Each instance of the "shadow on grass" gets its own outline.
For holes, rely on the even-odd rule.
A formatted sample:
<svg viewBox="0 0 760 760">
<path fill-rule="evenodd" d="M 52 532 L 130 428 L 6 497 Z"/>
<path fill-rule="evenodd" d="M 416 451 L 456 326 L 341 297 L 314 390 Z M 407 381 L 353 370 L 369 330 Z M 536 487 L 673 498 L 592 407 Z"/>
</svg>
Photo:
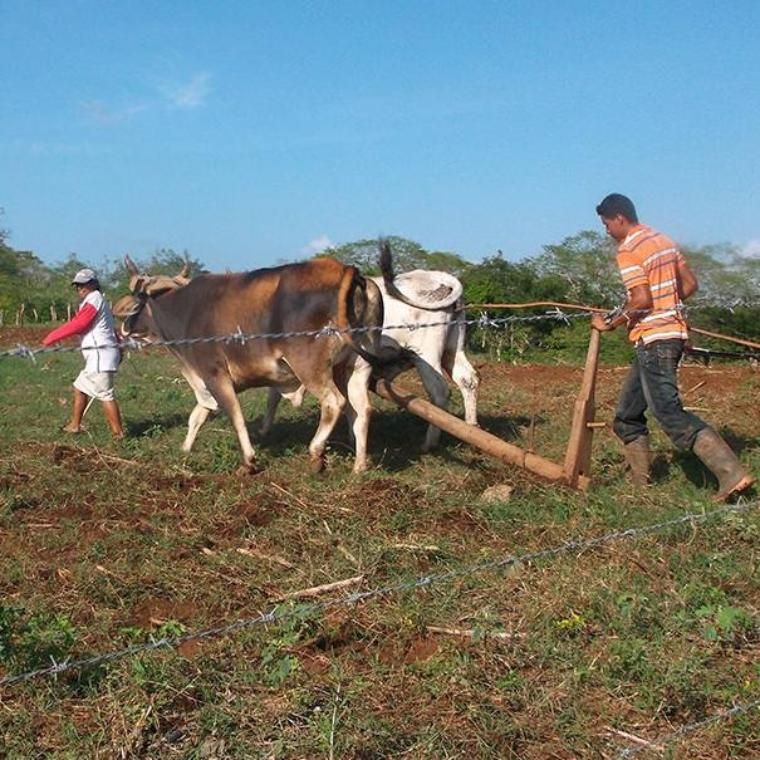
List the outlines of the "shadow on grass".
<svg viewBox="0 0 760 760">
<path fill-rule="evenodd" d="M 384 410 L 373 415 L 370 431 L 369 449 L 372 460 L 376 463 L 382 462 L 382 467 L 389 472 L 400 472 L 416 465 L 423 456 L 422 450 L 428 425 L 425 421 L 405 411 Z M 480 419 L 481 428 L 505 441 L 520 445 L 521 439 L 520 428 L 530 424 L 530 419 L 523 417 L 486 417 Z M 467 465 L 471 465 L 471 460 L 466 454 L 467 449 L 463 449 L 460 440 L 444 431 L 441 436 L 439 444 L 428 456 L 434 456 L 446 462 Z M 336 428 L 336 434 L 332 437 L 348 445 L 345 423 L 341 428 Z M 544 421 L 536 418 L 536 426 Z"/>
<path fill-rule="evenodd" d="M 405 410 L 391 410 L 375 411 L 371 420 L 368 446 L 372 463 L 381 463 L 388 472 L 399 472 L 415 465 L 423 455 L 422 450 L 428 423 Z M 247 428 L 255 447 L 265 450 L 273 457 L 287 456 L 301 450 L 305 453 L 318 425 L 318 410 L 307 409 L 294 416 L 279 416 L 268 434 L 262 438 L 260 434 L 261 414 L 248 421 Z M 532 419 L 526 416 L 503 417 L 480 416 L 480 425 L 482 429 L 505 441 L 521 446 Z M 186 428 L 189 415 L 175 414 L 127 420 L 126 429 L 130 438 L 138 438 L 177 428 Z M 460 440 L 443 431 L 439 444 L 430 454 L 448 462 L 462 464 L 470 463 L 461 455 Z M 354 453 L 345 416 L 341 416 L 329 440 L 329 446 L 350 456 Z M 209 417 L 209 423 L 213 420 L 231 426 L 230 422 L 222 412 Z M 546 423 L 546 418 L 536 416 L 534 423 L 537 428 Z M 203 427 L 198 438 L 205 437 Z"/>
<path fill-rule="evenodd" d="M 143 419 L 131 419 L 125 420 L 124 427 L 128 436 L 132 438 L 138 438 L 154 432 L 158 430 L 170 430 L 177 427 L 186 427 L 188 419 L 188 415 L 176 413 L 170 415 L 156 416 Z"/>
<path fill-rule="evenodd" d="M 672 459 L 662 454 L 655 457 L 652 467 L 652 478 L 654 482 L 661 482 L 667 480 L 673 468 L 680 468 L 689 482 L 699 488 L 706 488 L 716 489 L 718 484 L 717 480 L 714 476 L 692 451 L 673 451 Z M 739 436 L 734 433 L 729 429 L 725 428 L 718 431 L 738 457 L 744 450 L 760 448 L 760 438 Z"/>
<path fill-rule="evenodd" d="M 428 423 L 407 412 L 400 410 L 383 410 L 374 413 L 371 420 L 368 447 L 373 463 L 382 460 L 384 469 L 393 472 L 401 471 L 413 465 L 420 459 Z M 319 417 L 316 413 L 295 418 L 277 418 L 271 431 L 262 439 L 258 434 L 259 418 L 248 425 L 249 431 L 259 445 L 275 456 L 290 453 L 294 445 L 306 448 L 317 427 Z M 522 438 L 521 429 L 530 426 L 530 418 L 521 416 L 511 417 L 495 417 L 485 416 L 480 419 L 481 428 L 505 441 L 520 445 Z M 443 432 L 438 447 L 431 453 L 449 461 L 460 463 L 465 462 L 458 453 L 460 441 L 455 437 Z M 353 449 L 346 421 L 343 416 L 338 422 L 330 438 L 330 446 L 352 453 Z M 535 420 L 536 427 L 545 423 L 545 419 L 538 416 Z"/>
</svg>

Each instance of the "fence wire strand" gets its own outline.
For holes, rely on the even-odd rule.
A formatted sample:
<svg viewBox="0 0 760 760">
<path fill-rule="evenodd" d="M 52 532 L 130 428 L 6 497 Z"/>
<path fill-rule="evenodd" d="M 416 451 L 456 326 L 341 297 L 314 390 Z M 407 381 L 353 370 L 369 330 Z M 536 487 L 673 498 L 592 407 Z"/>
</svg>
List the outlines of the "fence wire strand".
<svg viewBox="0 0 760 760">
<path fill-rule="evenodd" d="M 235 333 L 213 336 L 180 338 L 171 340 L 153 339 L 146 343 L 128 337 L 120 344 L 121 348 L 129 350 L 139 350 L 156 346 L 165 346 L 169 347 L 210 343 L 236 343 L 244 345 L 249 341 L 264 340 L 275 340 L 295 338 L 317 338 L 353 334 L 364 334 L 397 330 L 414 331 L 420 329 L 452 326 L 450 319 L 427 322 L 345 328 L 339 328 L 329 325 L 317 330 L 264 333 L 244 333 L 239 327 Z M 499 317 L 493 318 L 483 315 L 477 318 L 459 321 L 458 325 L 488 327 L 505 327 L 514 323 L 530 323 L 550 320 L 570 324 L 569 320 L 588 319 L 594 312 L 564 313 L 557 309 L 540 315 Z M 41 354 L 73 352 L 118 347 L 112 344 L 97 346 L 61 346 L 34 348 L 18 343 L 15 349 L 0 351 L 0 358 L 7 357 L 33 358 Z"/>
<path fill-rule="evenodd" d="M 140 351 L 144 349 L 162 346 L 169 347 L 214 343 L 245 345 L 248 341 L 300 338 L 319 338 L 343 335 L 404 330 L 411 332 L 421 329 L 458 325 L 483 329 L 505 328 L 513 324 L 525 324 L 548 321 L 553 321 L 569 327 L 572 321 L 584 320 L 598 314 L 599 310 L 584 310 L 566 311 L 556 306 L 541 314 L 522 316 L 492 317 L 484 310 L 477 318 L 466 319 L 453 323 L 449 320 L 395 324 L 391 325 L 343 328 L 327 325 L 317 330 L 264 333 L 244 333 L 239 325 L 234 333 L 210 336 L 188 337 L 168 340 L 160 339 L 140 340 L 128 337 L 119 344 L 108 344 L 89 346 L 72 346 L 60 345 L 49 347 L 34 348 L 19 342 L 15 348 L 0 351 L 0 358 L 25 358 L 34 361 L 37 356 L 47 354 L 75 352 L 119 347 L 126 350 Z M 694 306 L 682 306 L 677 309 L 685 313 L 694 310 Z M 649 313 L 650 310 L 627 310 L 628 314 Z M 725 306 L 712 306 L 708 308 L 729 308 Z M 708 307 L 699 304 L 696 309 Z M 460 314 L 466 307 L 458 310 Z"/>
<path fill-rule="evenodd" d="M 643 752 L 661 752 L 665 747 L 678 741 L 690 734 L 715 724 L 749 712 L 756 708 L 760 710 L 760 698 L 751 702 L 736 705 L 729 709 L 721 711 L 705 719 L 686 724 L 667 734 L 635 747 L 625 748 L 618 753 L 618 760 L 624 760 Z"/>
<path fill-rule="evenodd" d="M 725 506 L 706 512 L 693 513 L 651 525 L 615 531 L 589 539 L 572 539 L 550 548 L 478 563 L 464 568 L 437 573 L 360 592 L 355 592 L 333 599 L 286 609 L 275 608 L 268 613 L 222 625 L 174 637 L 152 638 L 147 642 L 83 659 L 54 662 L 49 666 L 0 679 L 0 688 L 10 686 L 44 676 L 56 676 L 74 670 L 84 670 L 126 658 L 160 649 L 174 649 L 186 643 L 224 636 L 246 629 L 291 619 L 304 619 L 338 607 L 349 607 L 368 600 L 393 594 L 425 588 L 458 578 L 474 575 L 489 570 L 497 570 L 521 564 L 549 559 L 572 552 L 581 553 L 615 542 L 655 533 L 687 524 L 703 522 L 714 517 L 745 512 L 760 506 L 760 499 Z"/>
</svg>

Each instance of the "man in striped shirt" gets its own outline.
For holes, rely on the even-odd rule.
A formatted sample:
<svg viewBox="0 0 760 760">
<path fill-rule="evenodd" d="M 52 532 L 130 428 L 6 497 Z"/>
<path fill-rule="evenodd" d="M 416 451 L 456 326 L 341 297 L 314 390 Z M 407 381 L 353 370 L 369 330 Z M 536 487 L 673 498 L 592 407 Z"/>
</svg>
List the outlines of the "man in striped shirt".
<svg viewBox="0 0 760 760">
<path fill-rule="evenodd" d="M 670 439 L 681 450 L 692 450 L 717 477 L 719 485 L 717 500 L 724 500 L 750 486 L 754 481 L 725 441 L 699 417 L 683 409 L 677 386 L 677 369 L 688 335 L 682 302 L 697 291 L 698 285 L 696 278 L 674 242 L 666 236 L 639 222 L 633 202 L 624 195 L 613 193 L 604 198 L 595 209 L 607 231 L 618 243 L 617 262 L 627 293 L 626 303 L 608 316 L 594 315 L 591 326 L 604 332 L 625 324 L 636 351 L 636 357 L 623 385 L 613 425 L 614 431 L 622 441 L 635 486 L 648 484 L 650 461 L 648 431 L 645 412 L 650 409 Z"/>
</svg>

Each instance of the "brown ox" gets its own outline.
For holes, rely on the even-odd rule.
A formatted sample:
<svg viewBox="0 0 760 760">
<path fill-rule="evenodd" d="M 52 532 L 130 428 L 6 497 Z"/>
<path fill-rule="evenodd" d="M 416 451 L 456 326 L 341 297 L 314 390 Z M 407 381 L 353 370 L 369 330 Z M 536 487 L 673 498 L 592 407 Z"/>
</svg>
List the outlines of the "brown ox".
<svg viewBox="0 0 760 760">
<path fill-rule="evenodd" d="M 164 341 L 236 335 L 273 335 L 325 331 L 320 335 L 302 335 L 175 344 L 168 348 L 181 361 L 182 373 L 195 392 L 198 402 L 190 417 L 188 435 L 183 446 L 187 451 L 210 411 L 217 405 L 228 414 L 238 437 L 245 469 L 254 468 L 255 455 L 236 394 L 249 387 L 270 386 L 287 395 L 303 386 L 320 402 L 320 423 L 308 449 L 314 470 L 323 468 L 325 443 L 344 407 L 351 418 L 356 447 L 355 473 L 367 468 L 367 439 L 370 409 L 367 386 L 382 324 L 382 300 L 377 285 L 361 276 L 355 268 L 327 258 L 244 273 L 220 275 L 202 275 L 190 280 L 140 274 L 128 256 L 126 260 L 134 302 L 122 328 L 126 335 L 145 333 Z M 345 330 L 372 327 L 356 336 Z M 354 371 L 357 354 L 366 360 Z"/>
</svg>

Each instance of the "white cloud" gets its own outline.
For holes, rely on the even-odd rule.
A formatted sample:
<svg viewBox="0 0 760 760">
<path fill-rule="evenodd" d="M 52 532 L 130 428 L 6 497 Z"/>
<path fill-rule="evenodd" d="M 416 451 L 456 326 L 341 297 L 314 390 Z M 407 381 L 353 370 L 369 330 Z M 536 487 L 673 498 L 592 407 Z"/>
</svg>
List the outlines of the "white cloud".
<svg viewBox="0 0 760 760">
<path fill-rule="evenodd" d="M 211 91 L 211 84 L 210 86 L 211 75 L 207 72 L 201 72 L 192 77 L 187 83 L 181 85 L 171 86 L 163 86 L 161 89 L 162 93 L 172 106 L 177 108 L 189 110 L 197 108 L 205 105 L 206 100 Z"/>
<path fill-rule="evenodd" d="M 740 252 L 742 256 L 754 258 L 760 258 L 760 239 L 755 238 L 751 240 L 745 244 L 742 248 Z"/>
<path fill-rule="evenodd" d="M 309 242 L 301 251 L 302 255 L 311 256 L 321 253 L 328 248 L 334 247 L 334 244 L 327 235 L 321 234 Z"/>
<path fill-rule="evenodd" d="M 111 126 L 122 123 L 130 119 L 138 113 L 146 109 L 146 106 L 141 104 L 119 108 L 115 108 L 101 100 L 92 100 L 82 103 L 82 107 L 85 113 L 90 120 L 100 126 Z"/>
</svg>

